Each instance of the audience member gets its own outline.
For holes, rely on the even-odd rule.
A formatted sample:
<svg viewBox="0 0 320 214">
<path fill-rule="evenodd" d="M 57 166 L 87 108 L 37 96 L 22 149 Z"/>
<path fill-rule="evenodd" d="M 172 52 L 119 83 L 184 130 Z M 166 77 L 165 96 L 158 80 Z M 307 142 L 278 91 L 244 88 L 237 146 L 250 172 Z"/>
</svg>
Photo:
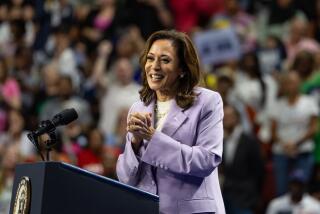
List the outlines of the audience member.
<svg viewBox="0 0 320 214">
<path fill-rule="evenodd" d="M 313 98 L 307 95 L 302 95 L 299 91 L 301 80 L 299 76 L 296 72 L 289 72 L 284 77 L 283 81 L 280 83 L 283 89 L 282 94 L 284 95 L 274 104 L 271 119 L 272 117 L 272 125 L 273 159 L 274 173 L 276 181 L 276 190 L 278 196 L 284 194 L 288 189 L 287 185 L 288 181 L 288 176 L 291 171 L 295 169 L 301 169 L 305 175 L 306 179 L 310 179 L 311 173 L 313 167 L 314 161 L 313 153 L 314 145 L 313 137 L 316 131 L 317 125 L 317 117 L 319 113 L 319 107 Z"/>
<path fill-rule="evenodd" d="M 282 39 L 288 38 L 289 34 L 290 25 L 293 20 L 297 19 L 306 20 L 306 16 L 300 9 L 295 6 L 294 0 L 272 0 L 270 6 L 261 10 L 262 11 L 257 11 L 256 22 L 256 26 L 258 37 L 259 42 L 263 44 L 268 36 L 272 35 Z"/>
<path fill-rule="evenodd" d="M 244 132 L 239 120 L 240 119 L 239 114 L 234 107 L 226 105 L 224 108 L 224 150 L 222 166 L 223 180 L 222 191 L 225 203 L 226 211 L 229 214 L 235 214 L 244 213 L 249 214 L 254 213 L 258 207 L 262 188 L 264 170 L 264 166 L 262 158 L 261 151 L 259 144 L 255 137 Z"/>
<path fill-rule="evenodd" d="M 103 158 L 104 146 L 104 138 L 101 132 L 97 129 L 92 128 L 88 132 L 88 142 L 84 149 L 80 151 L 77 155 L 77 165 L 80 167 L 95 173 L 102 175 L 104 174 L 104 170 L 102 158 Z"/>
<path fill-rule="evenodd" d="M 10 208 L 10 204 L 12 192 L 14 177 L 14 172 L 16 164 L 23 160 L 21 160 L 18 152 L 14 147 L 10 147 L 5 149 L 7 150 L 4 152 L 0 162 L 0 213 L 3 214 L 9 213 Z"/>
<path fill-rule="evenodd" d="M 210 26 L 215 29 L 222 29 L 230 27 L 234 29 L 238 36 L 241 46 L 241 51 L 245 53 L 254 51 L 256 47 L 257 34 L 256 29 L 254 25 L 254 19 L 242 9 L 239 0 L 224 0 L 224 11 L 213 16 L 211 21 Z"/>
<path fill-rule="evenodd" d="M 296 170 L 291 173 L 288 181 L 289 183 L 289 191 L 284 195 L 276 198 L 271 201 L 267 209 L 266 214 L 294 213 L 305 213 L 320 214 L 320 202 L 306 193 L 305 184 L 306 186 L 307 179 L 304 172 L 301 170 Z"/>
<path fill-rule="evenodd" d="M 0 136 L 0 156 L 4 156 L 4 151 L 6 151 L 6 148 L 10 148 L 12 147 L 21 158 L 20 160 L 23 161 L 31 161 L 35 160 L 35 150 L 33 146 L 29 141 L 27 137 L 27 132 L 24 128 L 26 123 L 24 118 L 22 114 L 19 110 L 14 109 L 10 109 L 8 112 L 8 127 L 7 132 L 1 135 Z"/>
<path fill-rule="evenodd" d="M 202 25 L 206 26 L 210 18 L 210 17 L 219 12 L 223 9 L 224 5 L 223 4 L 223 0 L 186 0 L 182 1 L 178 0 L 169 0 L 169 4 L 173 14 L 175 28 L 180 31 L 190 33 L 194 31 Z"/>
<path fill-rule="evenodd" d="M 115 129 L 115 125 L 116 119 L 119 113 L 120 109 L 125 107 L 129 108 L 133 103 L 139 99 L 139 94 L 140 86 L 133 81 L 133 71 L 132 66 L 128 58 L 119 58 L 115 63 L 114 68 L 115 76 L 115 80 L 112 82 L 110 81 L 107 87 L 105 94 L 101 99 L 101 105 L 100 109 L 101 115 L 99 123 L 99 126 L 105 135 L 114 133 Z"/>
</svg>

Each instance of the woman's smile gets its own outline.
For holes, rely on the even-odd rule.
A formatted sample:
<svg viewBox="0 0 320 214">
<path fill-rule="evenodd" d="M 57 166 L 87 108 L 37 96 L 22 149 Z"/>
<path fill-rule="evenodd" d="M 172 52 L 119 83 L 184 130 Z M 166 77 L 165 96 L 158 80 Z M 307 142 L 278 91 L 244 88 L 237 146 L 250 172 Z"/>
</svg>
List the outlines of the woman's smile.
<svg viewBox="0 0 320 214">
<path fill-rule="evenodd" d="M 165 76 L 163 74 L 157 73 L 153 73 L 155 74 L 151 74 L 149 75 L 152 81 L 154 82 L 158 82 L 162 80 L 162 78 L 163 80 Z"/>
</svg>

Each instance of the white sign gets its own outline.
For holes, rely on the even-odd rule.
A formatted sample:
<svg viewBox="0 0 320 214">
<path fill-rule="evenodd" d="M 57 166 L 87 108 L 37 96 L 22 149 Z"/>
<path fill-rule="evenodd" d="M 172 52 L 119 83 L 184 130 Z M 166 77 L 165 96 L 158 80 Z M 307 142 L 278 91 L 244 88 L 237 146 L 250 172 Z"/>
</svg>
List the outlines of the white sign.
<svg viewBox="0 0 320 214">
<path fill-rule="evenodd" d="M 235 60 L 240 58 L 241 54 L 241 48 L 238 37 L 235 32 L 232 28 L 213 30 L 202 32 L 195 34 L 194 39 L 195 44 L 199 54 L 200 59 L 203 64 L 216 64 L 223 63 L 229 60 Z"/>
</svg>

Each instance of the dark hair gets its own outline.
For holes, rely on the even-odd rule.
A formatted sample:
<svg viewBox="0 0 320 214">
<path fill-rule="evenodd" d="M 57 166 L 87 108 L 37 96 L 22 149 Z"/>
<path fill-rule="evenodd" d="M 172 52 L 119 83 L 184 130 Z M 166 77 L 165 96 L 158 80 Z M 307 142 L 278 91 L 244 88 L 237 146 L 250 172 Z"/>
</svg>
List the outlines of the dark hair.
<svg viewBox="0 0 320 214">
<path fill-rule="evenodd" d="M 197 53 L 193 44 L 190 38 L 184 33 L 173 30 L 162 30 L 154 33 L 149 37 L 146 43 L 145 48 L 140 58 L 140 65 L 142 69 L 142 82 L 143 88 L 139 92 L 141 101 L 146 105 L 150 104 L 150 103 L 155 97 L 155 92 L 149 87 L 146 76 L 145 68 L 145 64 L 147 59 L 147 55 L 153 43 L 158 40 L 170 40 L 175 48 L 178 57 L 179 65 L 184 75 L 183 77 L 178 79 L 178 85 L 176 94 L 175 99 L 179 107 L 186 109 L 190 107 L 193 103 L 195 99 L 196 95 L 193 90 L 196 85 L 198 85 L 202 76 L 200 71 L 199 60 Z"/>
<path fill-rule="evenodd" d="M 308 77 L 312 74 L 314 67 L 315 63 L 315 59 L 312 53 L 308 51 L 301 51 L 299 52 L 298 52 L 293 61 L 293 63 L 291 67 L 291 70 L 293 70 L 297 71 L 300 77 L 304 79 Z"/>
<path fill-rule="evenodd" d="M 223 108 L 224 110 L 228 108 L 232 109 L 232 110 L 234 113 L 238 122 L 240 122 L 241 118 L 241 115 L 239 111 L 236 107 L 237 106 L 228 103 L 224 103 Z"/>
<path fill-rule="evenodd" d="M 268 18 L 268 23 L 269 25 L 276 24 L 281 24 L 291 19 L 295 16 L 297 9 L 295 4 L 294 1 L 291 2 L 284 8 L 279 5 L 276 0 L 274 0 L 271 2 L 270 9 L 269 7 L 270 14 Z"/>
<path fill-rule="evenodd" d="M 256 52 L 248 52 L 243 55 L 240 64 L 242 65 L 240 65 L 244 73 L 245 71 L 250 77 L 255 78 L 259 81 L 262 92 L 262 96 L 259 103 L 262 108 L 264 108 L 266 103 L 267 95 L 267 86 L 264 80 L 263 81 L 263 76 L 260 67 L 260 63 Z M 246 61 L 251 59 L 252 61 L 253 59 L 253 64 L 251 67 L 247 67 L 247 63 Z"/>
<path fill-rule="evenodd" d="M 0 58 L 0 71 L 1 69 L 3 73 L 3 77 L 4 78 L 0 79 L 0 83 L 3 83 L 6 79 L 8 76 L 8 66 L 6 61 L 5 58 L 1 57 Z"/>
</svg>

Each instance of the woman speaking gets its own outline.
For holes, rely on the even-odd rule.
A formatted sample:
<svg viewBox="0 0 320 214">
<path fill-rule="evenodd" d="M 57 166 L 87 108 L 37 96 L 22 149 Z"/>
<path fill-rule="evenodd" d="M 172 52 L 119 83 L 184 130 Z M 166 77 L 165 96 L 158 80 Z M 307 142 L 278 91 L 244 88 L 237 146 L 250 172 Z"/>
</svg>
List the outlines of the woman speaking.
<svg viewBox="0 0 320 214">
<path fill-rule="evenodd" d="M 194 47 L 190 39 L 185 33 L 170 31 L 158 31 L 151 35 L 147 41 L 145 49 L 140 59 L 140 64 L 143 71 L 143 86 L 140 92 L 140 101 L 132 105 L 128 115 L 126 144 L 124 153 L 120 155 L 117 164 L 117 174 L 120 181 L 151 193 L 159 195 L 160 201 L 160 213 L 176 214 L 181 213 L 185 214 L 192 213 L 213 213 L 224 214 L 225 212 L 218 179 L 218 172 L 217 168 L 222 159 L 223 137 L 223 106 L 220 94 L 197 86 L 201 76 L 198 57 Z"/>
</svg>

